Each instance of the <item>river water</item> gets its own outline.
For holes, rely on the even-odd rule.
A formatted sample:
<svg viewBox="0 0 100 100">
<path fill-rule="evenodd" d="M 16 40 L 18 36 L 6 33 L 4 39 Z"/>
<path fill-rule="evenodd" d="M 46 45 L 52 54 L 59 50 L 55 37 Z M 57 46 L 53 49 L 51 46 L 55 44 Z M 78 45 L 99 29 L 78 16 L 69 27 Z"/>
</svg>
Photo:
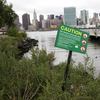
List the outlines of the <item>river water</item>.
<svg viewBox="0 0 100 100">
<path fill-rule="evenodd" d="M 48 53 L 53 52 L 54 52 L 56 60 L 55 58 L 55 60 L 54 64 L 59 64 L 59 63 L 67 61 L 68 54 L 68 50 L 61 49 L 56 47 L 54 47 L 56 35 L 57 35 L 57 31 L 38 31 L 36 32 L 27 32 L 27 36 L 31 38 L 35 39 L 39 41 L 38 45 L 39 49 L 43 49 L 42 48 L 46 50 Z M 87 54 L 87 55 L 85 54 L 84 54 L 73 52 L 72 57 L 72 58 L 78 65 L 78 62 L 85 63 L 84 61 L 87 56 L 88 55 L 93 62 L 96 69 L 95 74 L 99 74 L 100 72 L 100 45 L 92 43 L 88 43 Z"/>
</svg>

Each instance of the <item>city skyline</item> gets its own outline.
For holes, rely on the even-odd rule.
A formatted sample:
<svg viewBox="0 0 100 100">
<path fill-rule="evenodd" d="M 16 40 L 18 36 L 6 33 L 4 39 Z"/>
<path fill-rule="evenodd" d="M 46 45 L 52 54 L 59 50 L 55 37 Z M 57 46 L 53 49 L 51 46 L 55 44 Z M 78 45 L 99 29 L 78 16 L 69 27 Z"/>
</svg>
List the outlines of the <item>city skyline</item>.
<svg viewBox="0 0 100 100">
<path fill-rule="evenodd" d="M 27 17 L 26 15 L 30 16 L 29 14 L 23 14 L 22 18 L 22 20 L 24 15 L 25 15 L 24 20 L 25 19 L 26 20 L 21 21 L 23 22 L 22 24 L 24 29 L 27 30 L 31 31 L 42 30 L 48 30 L 57 29 L 57 27 L 59 27 L 63 22 L 66 26 L 67 25 L 78 27 L 100 27 L 100 13 L 94 13 L 92 18 L 89 18 L 88 13 L 88 11 L 86 10 L 81 10 L 80 12 L 80 16 L 81 14 L 80 18 L 77 18 L 76 15 L 76 8 L 74 7 L 65 7 L 64 10 L 64 15 L 62 16 L 63 15 L 56 16 L 53 14 L 48 15 L 47 19 L 44 19 L 44 15 L 40 15 L 39 18 L 39 20 L 37 20 L 37 15 L 35 10 L 34 10 L 32 23 L 31 24 L 29 23 L 28 25 L 27 21 L 28 22 L 29 19 L 30 21 L 30 17 Z"/>
<path fill-rule="evenodd" d="M 20 2 L 17 0 L 7 0 L 7 3 L 10 4 L 10 3 L 13 4 L 13 8 L 15 12 L 19 15 L 19 16 L 21 20 L 21 16 L 25 13 L 29 13 L 32 21 L 34 9 L 36 10 L 37 16 L 39 16 L 41 14 L 45 16 L 45 19 L 47 15 L 52 14 L 57 15 L 62 14 L 63 16 L 64 12 L 63 11 L 64 7 L 76 7 L 77 14 L 76 14 L 78 18 L 80 15 L 80 10 L 81 10 L 85 9 L 89 11 L 90 18 L 91 17 L 93 17 L 93 13 L 95 12 L 99 13 L 100 5 L 99 7 L 100 1 L 98 0 L 76 0 L 78 1 L 74 0 L 60 0 L 62 1 L 55 0 L 57 1 L 51 0 L 31 0 L 29 1 L 25 0 L 21 0 Z"/>
</svg>

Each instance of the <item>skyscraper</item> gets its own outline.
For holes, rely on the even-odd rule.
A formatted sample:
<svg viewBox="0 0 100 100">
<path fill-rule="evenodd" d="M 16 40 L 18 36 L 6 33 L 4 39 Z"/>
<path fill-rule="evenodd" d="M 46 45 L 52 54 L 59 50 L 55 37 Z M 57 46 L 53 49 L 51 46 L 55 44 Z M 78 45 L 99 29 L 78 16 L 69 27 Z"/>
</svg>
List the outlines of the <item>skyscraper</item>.
<svg viewBox="0 0 100 100">
<path fill-rule="evenodd" d="M 50 20 L 54 19 L 54 14 L 50 14 L 52 15 L 48 15 L 48 19 Z"/>
<path fill-rule="evenodd" d="M 39 18 L 39 23 L 40 23 L 39 27 L 42 28 L 42 21 L 44 20 L 44 16 L 42 15 L 40 15 Z"/>
<path fill-rule="evenodd" d="M 38 26 L 38 24 L 37 15 L 35 10 L 34 8 L 33 18 L 33 22 L 32 20 L 34 30 L 37 30 Z"/>
<path fill-rule="evenodd" d="M 94 13 L 93 16 L 93 18 L 98 19 L 99 18 L 99 14 L 98 13 Z"/>
<path fill-rule="evenodd" d="M 26 30 L 28 30 L 28 26 L 30 25 L 30 15 L 26 13 L 22 15 L 22 20 L 23 28 Z"/>
<path fill-rule="evenodd" d="M 89 14 L 87 10 L 81 10 L 81 14 L 80 15 L 83 25 L 89 24 Z"/>
<path fill-rule="evenodd" d="M 34 8 L 33 19 L 36 20 L 37 20 L 37 15 L 35 10 Z"/>
<path fill-rule="evenodd" d="M 98 26 L 100 22 L 99 18 L 99 14 L 95 12 L 93 15 L 92 22 L 92 24 L 96 25 L 97 26 Z"/>
<path fill-rule="evenodd" d="M 51 14 L 50 17 L 50 19 L 54 19 L 54 14 Z"/>
<path fill-rule="evenodd" d="M 65 8 L 64 9 L 64 24 L 74 26 L 76 25 L 76 8 L 74 7 L 67 7 Z"/>
<path fill-rule="evenodd" d="M 44 21 L 44 15 L 40 15 L 39 17 L 39 21 L 42 22 L 43 19 Z"/>
</svg>

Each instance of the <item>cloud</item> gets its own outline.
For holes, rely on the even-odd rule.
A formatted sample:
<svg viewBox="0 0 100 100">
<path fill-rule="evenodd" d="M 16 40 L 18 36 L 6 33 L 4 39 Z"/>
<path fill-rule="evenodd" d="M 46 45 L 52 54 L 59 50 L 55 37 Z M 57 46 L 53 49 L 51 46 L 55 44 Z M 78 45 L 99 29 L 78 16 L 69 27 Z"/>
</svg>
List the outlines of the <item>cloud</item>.
<svg viewBox="0 0 100 100">
<path fill-rule="evenodd" d="M 73 6 L 77 8 L 78 15 L 80 11 L 80 10 L 85 9 L 90 11 L 90 13 L 97 12 L 99 12 L 100 6 L 100 0 L 19 0 L 21 1 L 17 0 L 7 0 L 8 3 L 12 3 L 13 4 L 13 8 L 16 12 L 17 14 L 21 16 L 22 14 L 27 12 L 28 13 L 32 15 L 30 16 L 34 15 L 32 14 L 34 10 L 34 8 L 35 8 L 38 15 L 41 14 L 47 15 L 50 14 L 63 14 L 63 9 L 64 7 L 68 7 Z"/>
<path fill-rule="evenodd" d="M 79 9 L 89 9 L 96 10 L 100 9 L 100 0 L 19 0 L 21 1 L 17 0 L 7 0 L 8 3 L 12 3 L 13 5 L 14 10 L 16 11 L 20 10 L 19 11 L 23 10 L 21 11 L 26 11 L 33 12 L 31 11 L 35 9 L 33 8 L 40 9 L 41 12 L 41 9 L 46 9 L 44 8 L 48 9 L 59 8 L 57 7 L 62 8 L 72 6 L 74 6 Z"/>
</svg>

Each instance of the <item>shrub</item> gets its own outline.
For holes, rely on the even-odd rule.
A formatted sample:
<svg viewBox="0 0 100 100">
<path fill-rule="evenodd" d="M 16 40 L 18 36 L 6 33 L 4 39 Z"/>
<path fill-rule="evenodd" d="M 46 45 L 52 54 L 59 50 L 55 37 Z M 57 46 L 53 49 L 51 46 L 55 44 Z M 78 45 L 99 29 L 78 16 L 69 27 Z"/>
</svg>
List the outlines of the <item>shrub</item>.
<svg viewBox="0 0 100 100">
<path fill-rule="evenodd" d="M 26 39 L 26 35 L 27 36 L 25 32 L 19 32 L 19 30 L 15 27 L 10 27 L 7 32 L 8 37 L 9 36 L 12 36 L 18 38 L 20 40 L 24 39 L 25 37 Z"/>
<path fill-rule="evenodd" d="M 14 37 L 6 37 L 4 38 L 0 38 L 0 50 L 3 54 L 3 52 L 8 56 L 14 56 L 15 57 L 18 52 L 17 46 L 18 42 L 16 38 Z"/>
<path fill-rule="evenodd" d="M 7 37 L 9 38 L 4 38 L 0 40 L 0 100 L 99 100 L 100 98 L 100 86 L 99 88 L 100 82 L 100 77 L 94 78 L 94 70 L 92 65 L 93 63 L 88 62 L 84 64 L 86 65 L 79 63 L 81 64 L 76 65 L 72 63 L 71 63 L 70 67 L 69 76 L 66 82 L 66 84 L 65 91 L 62 91 L 62 88 L 61 88 L 64 81 L 63 78 L 64 71 L 66 64 L 66 62 L 55 66 L 53 64 L 54 59 L 54 54 L 52 53 L 49 54 L 44 50 L 35 49 L 35 47 L 32 51 L 32 57 L 31 59 L 25 58 L 23 57 L 22 59 L 18 60 L 16 59 L 15 55 L 18 51 L 16 47 L 16 45 L 18 41 L 16 38 L 12 37 Z M 87 66 L 89 68 L 84 68 Z"/>
</svg>

